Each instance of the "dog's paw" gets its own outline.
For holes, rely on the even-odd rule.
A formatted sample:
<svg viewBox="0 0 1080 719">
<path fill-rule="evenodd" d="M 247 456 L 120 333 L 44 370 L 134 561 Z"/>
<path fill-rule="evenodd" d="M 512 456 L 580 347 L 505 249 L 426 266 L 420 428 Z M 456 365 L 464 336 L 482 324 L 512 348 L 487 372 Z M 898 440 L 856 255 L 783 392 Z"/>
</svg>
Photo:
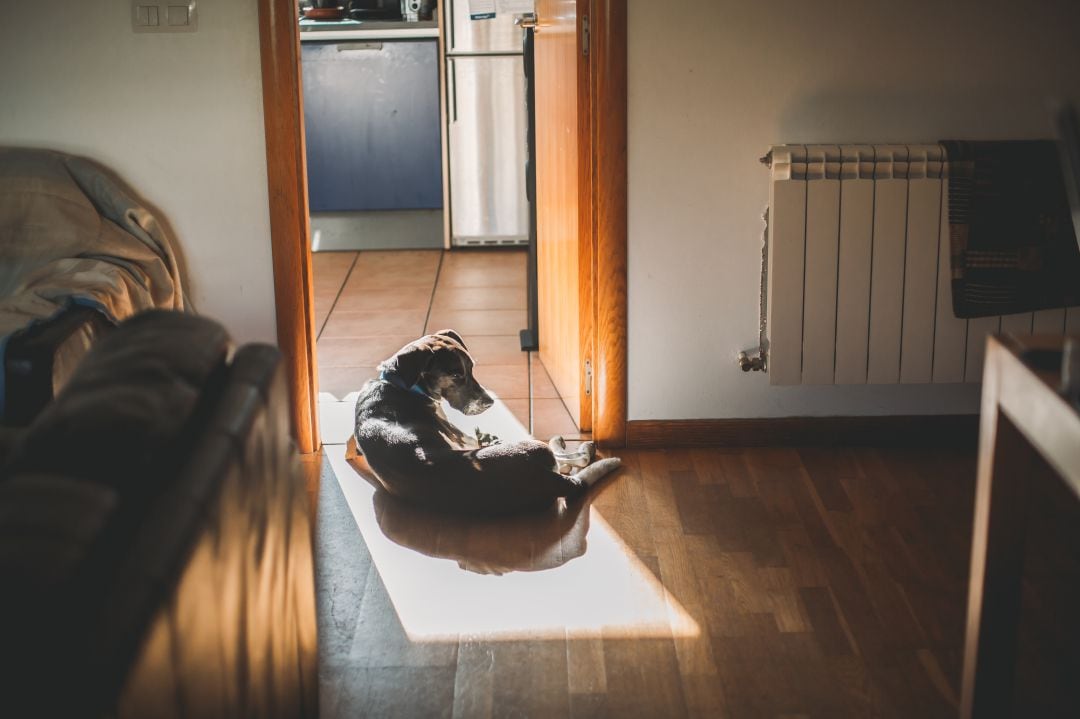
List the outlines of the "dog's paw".
<svg viewBox="0 0 1080 719">
<path fill-rule="evenodd" d="M 500 438 L 492 434 L 483 432 L 479 427 L 474 427 L 474 436 L 477 442 L 478 448 L 482 448 L 493 445 L 497 445 L 501 442 Z"/>
</svg>

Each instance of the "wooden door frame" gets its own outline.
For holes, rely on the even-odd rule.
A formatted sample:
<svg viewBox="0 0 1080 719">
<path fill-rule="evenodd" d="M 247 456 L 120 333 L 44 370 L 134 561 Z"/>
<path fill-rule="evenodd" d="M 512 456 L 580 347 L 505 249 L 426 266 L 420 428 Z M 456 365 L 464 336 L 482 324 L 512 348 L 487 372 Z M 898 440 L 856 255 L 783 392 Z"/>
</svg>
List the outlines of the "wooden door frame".
<svg viewBox="0 0 1080 719">
<path fill-rule="evenodd" d="M 258 0 L 260 45 L 272 257 L 278 344 L 283 356 L 285 378 L 290 395 L 292 427 L 299 451 L 307 455 L 319 449 L 317 364 L 315 354 L 314 300 L 307 185 L 305 140 L 300 71 L 300 51 L 297 0 Z"/>
<path fill-rule="evenodd" d="M 590 23 L 590 46 L 578 69 L 588 77 L 588 83 L 579 83 L 579 107 L 589 108 L 578 128 L 589 151 L 582 166 L 588 169 L 586 208 L 581 215 L 592 242 L 581 242 L 583 266 L 589 269 L 582 276 L 585 351 L 593 366 L 592 435 L 603 447 L 625 446 L 627 413 L 627 0 L 584 0 Z M 306 454 L 319 450 L 317 371 L 313 289 L 303 116 L 297 0 L 258 0 L 258 9 L 272 256 L 278 341 L 291 402 L 291 419 L 299 451 Z"/>
<path fill-rule="evenodd" d="M 594 378 L 592 400 L 592 435 L 602 447 L 625 447 L 627 422 L 627 149 L 627 0 L 588 0 L 589 43 L 587 55 L 581 54 L 588 81 L 578 89 L 587 93 L 583 123 L 579 123 L 579 134 L 588 133 L 587 138 L 581 138 L 589 151 L 591 169 L 583 204 L 588 215 L 584 227 L 591 237 L 591 242 L 582 242 L 582 258 L 589 271 L 581 275 L 588 286 L 579 288 L 583 302 L 591 305 L 587 321 L 583 322 L 583 346 L 590 355 Z"/>
</svg>

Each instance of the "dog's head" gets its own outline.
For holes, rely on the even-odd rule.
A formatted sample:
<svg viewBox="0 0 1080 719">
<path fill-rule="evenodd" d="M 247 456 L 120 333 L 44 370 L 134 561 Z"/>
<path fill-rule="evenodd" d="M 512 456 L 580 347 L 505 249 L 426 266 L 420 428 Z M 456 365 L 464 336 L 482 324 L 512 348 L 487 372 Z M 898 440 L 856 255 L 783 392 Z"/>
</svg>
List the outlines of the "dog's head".
<svg viewBox="0 0 1080 719">
<path fill-rule="evenodd" d="M 407 388 L 417 386 L 430 396 L 445 399 L 454 409 L 467 415 L 479 414 L 493 405 L 494 401 L 485 389 L 473 377 L 474 362 L 459 334 L 452 330 L 443 330 L 414 341 L 402 348 L 395 355 L 379 365 L 379 370 L 390 378 L 397 385 Z"/>
</svg>

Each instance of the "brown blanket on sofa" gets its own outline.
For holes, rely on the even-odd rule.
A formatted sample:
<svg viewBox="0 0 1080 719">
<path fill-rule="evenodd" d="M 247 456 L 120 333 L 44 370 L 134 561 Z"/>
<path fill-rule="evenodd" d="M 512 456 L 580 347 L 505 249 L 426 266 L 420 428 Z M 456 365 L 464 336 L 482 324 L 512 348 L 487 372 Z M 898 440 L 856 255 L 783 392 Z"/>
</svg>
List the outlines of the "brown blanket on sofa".
<svg viewBox="0 0 1080 719">
<path fill-rule="evenodd" d="M 71 301 L 96 307 L 115 322 L 149 308 L 185 309 L 178 265 L 169 240 L 153 213 L 133 197 L 107 170 L 86 159 L 45 150 L 0 148 L 0 341 L 34 321 L 52 317 Z"/>
</svg>

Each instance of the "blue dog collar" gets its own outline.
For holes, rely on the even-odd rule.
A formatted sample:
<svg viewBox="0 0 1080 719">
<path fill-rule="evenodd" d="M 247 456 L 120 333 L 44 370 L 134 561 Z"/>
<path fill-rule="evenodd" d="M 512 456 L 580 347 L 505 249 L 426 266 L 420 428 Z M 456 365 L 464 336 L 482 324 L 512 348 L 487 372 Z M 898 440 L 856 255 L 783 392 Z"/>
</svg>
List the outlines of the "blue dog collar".
<svg viewBox="0 0 1080 719">
<path fill-rule="evenodd" d="M 405 385 L 401 378 L 394 374 L 390 374 L 385 371 L 380 371 L 379 379 L 388 383 L 398 388 L 420 395 L 427 399 L 432 399 L 430 395 L 417 383 L 410 386 Z"/>
</svg>

